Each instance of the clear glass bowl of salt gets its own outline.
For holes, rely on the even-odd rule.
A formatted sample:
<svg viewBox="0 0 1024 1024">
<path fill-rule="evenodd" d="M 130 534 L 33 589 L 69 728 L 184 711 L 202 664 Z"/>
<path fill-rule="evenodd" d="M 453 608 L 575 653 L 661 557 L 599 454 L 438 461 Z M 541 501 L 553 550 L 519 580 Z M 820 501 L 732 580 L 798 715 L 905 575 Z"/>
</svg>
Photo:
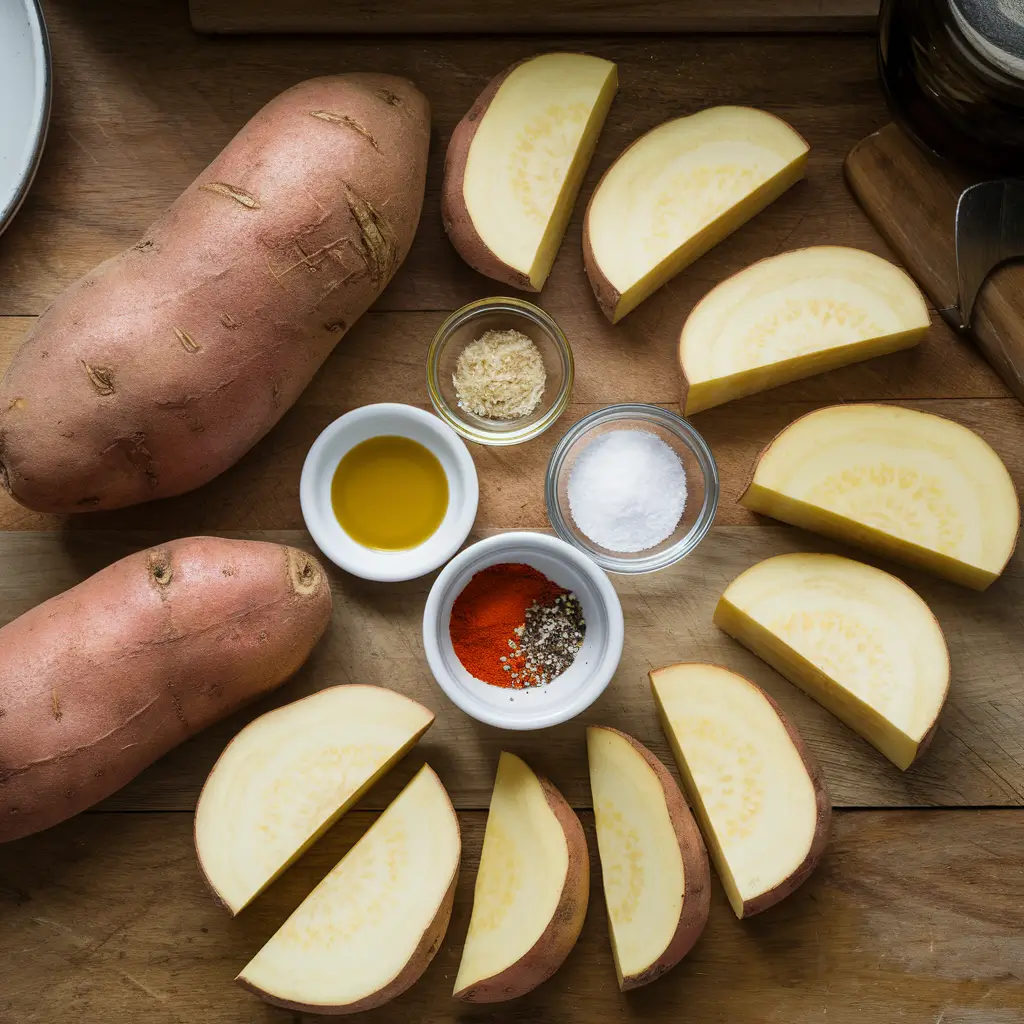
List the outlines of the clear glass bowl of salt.
<svg viewBox="0 0 1024 1024">
<path fill-rule="evenodd" d="M 685 419 L 656 405 L 631 403 L 610 406 L 588 415 L 571 427 L 555 448 L 548 466 L 545 491 L 548 516 L 557 535 L 586 553 L 606 571 L 627 574 L 654 572 L 672 565 L 694 550 L 710 529 L 718 505 L 720 486 L 717 467 L 708 443 Z"/>
</svg>

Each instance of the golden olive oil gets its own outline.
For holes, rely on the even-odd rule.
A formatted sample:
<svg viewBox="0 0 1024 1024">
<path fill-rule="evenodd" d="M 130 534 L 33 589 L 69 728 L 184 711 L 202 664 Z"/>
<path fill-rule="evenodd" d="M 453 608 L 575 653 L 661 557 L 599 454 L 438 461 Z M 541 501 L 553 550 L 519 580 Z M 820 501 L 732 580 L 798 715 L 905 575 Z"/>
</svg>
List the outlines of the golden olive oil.
<svg viewBox="0 0 1024 1024">
<path fill-rule="evenodd" d="M 418 546 L 432 535 L 443 521 L 449 502 L 448 480 L 440 461 L 428 448 L 408 437 L 385 435 L 371 438 L 356 445 L 343 456 L 333 476 L 331 493 L 333 510 L 340 525 L 353 540 L 366 547 L 381 550 L 404 550 Z"/>
</svg>

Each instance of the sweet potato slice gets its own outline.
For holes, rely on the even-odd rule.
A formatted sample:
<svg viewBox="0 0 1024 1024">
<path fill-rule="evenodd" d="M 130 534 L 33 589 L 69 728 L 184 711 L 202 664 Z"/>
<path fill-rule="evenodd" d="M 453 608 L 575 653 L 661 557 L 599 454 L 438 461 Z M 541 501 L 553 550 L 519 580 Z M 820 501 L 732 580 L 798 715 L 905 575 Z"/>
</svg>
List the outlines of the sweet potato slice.
<svg viewBox="0 0 1024 1024">
<path fill-rule="evenodd" d="M 701 836 L 677 783 L 658 758 L 633 738 L 612 728 L 595 726 L 587 729 L 588 756 L 599 849 L 612 948 L 620 990 L 629 990 L 654 981 L 682 959 L 698 939 L 707 921 L 710 899 L 710 877 L 706 851 Z"/>
<path fill-rule="evenodd" d="M 589 897 L 589 860 L 585 836 L 577 816 L 550 782 L 534 773 L 520 758 L 504 751 L 500 758 L 488 816 L 469 929 L 455 985 L 454 997 L 471 1002 L 486 1003 L 511 999 L 527 993 L 554 974 L 573 948 L 583 925 Z"/>
<path fill-rule="evenodd" d="M 581 53 L 547 53 L 519 62 L 494 78 L 453 132 L 447 155 L 443 191 L 443 223 L 454 245 L 465 261 L 480 273 L 517 288 L 540 292 L 550 271 L 617 86 L 616 66 L 608 61 Z"/>
<path fill-rule="evenodd" d="M 416 981 L 433 958 L 445 934 L 450 917 L 461 850 L 458 820 L 444 787 L 429 766 L 424 766 L 396 799 L 251 960 L 235 980 L 267 1002 L 303 1013 L 342 1014 L 371 1009 L 392 1000 Z"/>
<path fill-rule="evenodd" d="M 902 770 L 910 767 L 933 734 L 949 689 L 950 661 L 941 628 L 926 604 L 911 588 L 890 574 L 844 557 L 827 554 L 795 553 L 768 558 L 739 575 L 721 596 L 713 621 L 775 668 L 865 738 Z"/>
<path fill-rule="evenodd" d="M 739 501 L 746 507 L 800 527 L 853 543 L 923 568 L 974 589 L 983 590 L 1001 574 L 1014 550 L 1020 523 L 1020 509 L 1013 481 L 997 454 L 974 431 L 942 417 L 888 404 L 831 405 L 798 419 L 778 435 L 757 459 L 751 482 Z"/>
<path fill-rule="evenodd" d="M 663 123 L 634 142 L 604 174 L 589 203 L 584 226 L 584 264 L 600 307 L 611 322 L 617 322 L 666 282 L 766 206 L 802 177 L 809 146 L 790 126 L 777 117 L 752 108 L 720 106 Z"/>
<path fill-rule="evenodd" d="M 267 713 L 246 726 L 226 747 L 206 780 L 196 808 L 195 839 L 200 866 L 214 894 L 234 915 L 244 908 L 307 849 L 414 745 L 433 721 L 434 714 L 411 699 L 385 688 L 362 685 L 334 686 Z"/>
<path fill-rule="evenodd" d="M 720 879 L 737 918 L 745 918 L 769 908 L 791 894 L 809 877 L 826 846 L 832 812 L 821 773 L 798 733 L 767 694 L 750 681 L 722 667 L 705 664 L 679 664 L 650 672 L 652 691 L 686 789 Z"/>
<path fill-rule="evenodd" d="M 686 415 L 808 376 L 916 345 L 930 325 L 926 304 L 914 281 L 901 269 L 870 252 L 841 246 L 815 246 L 763 259 L 714 287 L 693 309 L 682 330 L 679 345 L 679 359 L 684 381 L 682 407 Z"/>
</svg>

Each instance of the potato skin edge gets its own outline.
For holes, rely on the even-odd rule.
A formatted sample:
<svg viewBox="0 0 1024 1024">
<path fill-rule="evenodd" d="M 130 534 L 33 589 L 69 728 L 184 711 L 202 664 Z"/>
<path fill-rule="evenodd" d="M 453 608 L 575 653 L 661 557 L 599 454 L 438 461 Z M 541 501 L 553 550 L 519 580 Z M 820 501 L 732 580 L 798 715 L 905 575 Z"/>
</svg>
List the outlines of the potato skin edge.
<svg viewBox="0 0 1024 1024">
<path fill-rule="evenodd" d="M 481 121 L 500 87 L 512 72 L 534 58 L 526 58 L 507 67 L 490 81 L 453 131 L 446 154 L 442 192 L 442 220 L 445 231 L 453 246 L 467 265 L 482 275 L 517 289 L 534 293 L 538 291 L 531 283 L 528 275 L 506 264 L 493 253 L 479 234 L 466 205 L 463 189 L 469 151 Z"/>
<path fill-rule="evenodd" d="M 658 979 L 686 956 L 700 938 L 709 916 L 711 886 L 709 861 L 703 839 L 680 787 L 663 762 L 635 738 L 615 728 L 606 726 L 591 726 L 617 735 L 630 744 L 653 770 L 661 786 L 683 863 L 684 893 L 680 917 L 674 934 L 658 958 L 643 971 L 623 977 L 620 989 L 626 991 L 641 987 Z"/>
<path fill-rule="evenodd" d="M 493 1003 L 514 999 L 526 994 L 554 975 L 564 962 L 575 945 L 583 926 L 589 901 L 590 873 L 589 854 L 585 835 L 579 819 L 561 794 L 547 778 L 535 772 L 549 806 L 559 823 L 565 836 L 569 854 L 567 873 L 558 906 L 553 917 L 534 945 L 517 962 L 498 974 L 454 992 L 454 998 L 471 1003 Z"/>
<path fill-rule="evenodd" d="M 455 868 L 450 883 L 434 917 L 422 934 L 420 941 L 407 962 L 392 981 L 382 988 L 350 1004 L 332 1005 L 307 1004 L 278 998 L 268 993 L 239 975 L 235 980 L 243 988 L 270 1004 L 298 1012 L 328 1015 L 345 1015 L 379 1007 L 399 996 L 418 980 L 436 955 L 447 931 L 453 907 L 461 859 L 461 832 L 457 814 L 445 789 L 433 769 L 426 764 L 423 768 L 434 775 L 446 796 L 448 809 L 452 816 L 459 844 Z"/>
</svg>

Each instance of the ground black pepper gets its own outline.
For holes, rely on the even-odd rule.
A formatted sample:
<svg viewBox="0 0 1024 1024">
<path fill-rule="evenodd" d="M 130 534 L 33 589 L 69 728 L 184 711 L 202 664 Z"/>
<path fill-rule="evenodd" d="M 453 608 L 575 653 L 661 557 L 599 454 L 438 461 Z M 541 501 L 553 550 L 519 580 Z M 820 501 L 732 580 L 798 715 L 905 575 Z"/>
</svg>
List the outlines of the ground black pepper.
<svg viewBox="0 0 1024 1024">
<path fill-rule="evenodd" d="M 568 669 L 574 661 L 584 641 L 586 629 L 582 608 L 575 594 L 563 593 L 549 603 L 536 602 L 526 611 L 524 624 L 515 630 L 515 637 L 509 640 L 509 654 L 504 660 L 513 687 L 522 688 L 541 685 L 550 682 Z"/>
</svg>

